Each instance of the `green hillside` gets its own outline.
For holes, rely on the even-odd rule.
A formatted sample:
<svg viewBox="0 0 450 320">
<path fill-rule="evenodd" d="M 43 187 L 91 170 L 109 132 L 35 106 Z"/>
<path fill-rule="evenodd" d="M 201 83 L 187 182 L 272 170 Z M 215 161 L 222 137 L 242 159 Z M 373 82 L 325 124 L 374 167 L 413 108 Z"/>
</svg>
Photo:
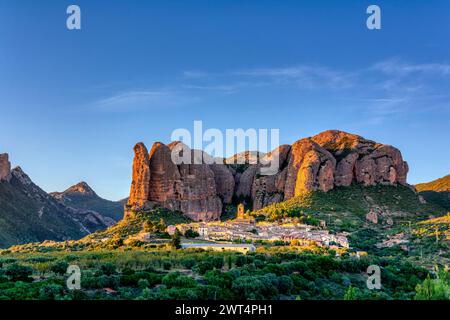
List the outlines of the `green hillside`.
<svg viewBox="0 0 450 320">
<path fill-rule="evenodd" d="M 446 210 L 450 211 L 450 174 L 442 178 L 437 179 L 428 183 L 424 183 L 416 185 L 416 188 L 419 192 L 422 197 L 429 203 L 435 204 L 445 208 Z"/>
<path fill-rule="evenodd" d="M 434 204 L 424 204 L 419 201 L 418 195 L 407 186 L 379 186 L 365 187 L 357 185 L 353 185 L 349 187 L 338 187 L 326 193 L 318 191 L 304 194 L 280 203 L 276 203 L 252 213 L 258 218 L 272 221 L 287 217 L 297 217 L 313 224 L 318 224 L 319 220 L 324 220 L 330 229 L 336 231 L 354 231 L 367 223 L 365 216 L 371 211 L 377 212 L 380 216 L 382 225 L 390 218 L 395 223 L 400 223 L 406 221 L 417 221 L 425 219 L 430 215 L 442 215 L 446 213 L 446 209 Z"/>
<path fill-rule="evenodd" d="M 450 191 L 450 174 L 444 177 L 431 181 L 432 182 L 418 184 L 415 186 L 416 188 L 419 192 L 424 191 L 432 191 L 439 192 Z"/>
<path fill-rule="evenodd" d="M 283 218 L 297 218 L 307 224 L 319 225 L 321 220 L 326 223 L 326 228 L 333 232 L 347 232 L 350 246 L 354 250 L 362 250 L 378 256 L 402 256 L 415 263 L 428 267 L 438 263 L 446 265 L 450 257 L 443 248 L 450 245 L 450 238 L 444 236 L 449 224 L 441 224 L 439 242 L 435 241 L 433 224 L 425 223 L 433 218 L 445 216 L 447 212 L 446 208 L 432 203 L 422 203 L 416 193 L 407 186 L 381 186 L 365 187 L 353 185 L 354 186 L 337 188 L 326 193 L 320 192 L 313 192 L 293 198 L 281 203 L 274 204 L 252 213 L 259 220 L 276 221 Z M 376 212 L 379 220 L 376 224 L 367 220 L 366 215 L 370 212 Z"/>
</svg>

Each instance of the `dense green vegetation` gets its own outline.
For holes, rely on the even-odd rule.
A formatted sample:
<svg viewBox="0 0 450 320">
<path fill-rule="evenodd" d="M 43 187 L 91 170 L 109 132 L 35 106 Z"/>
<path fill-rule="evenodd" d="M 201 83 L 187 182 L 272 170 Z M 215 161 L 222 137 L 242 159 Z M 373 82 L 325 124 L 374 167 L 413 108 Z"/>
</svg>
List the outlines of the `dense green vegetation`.
<svg viewBox="0 0 450 320">
<path fill-rule="evenodd" d="M 417 287 L 418 298 L 425 299 L 430 298 L 430 286 L 443 287 L 443 272 L 438 280 L 426 270 L 401 259 L 386 257 L 365 256 L 360 258 L 346 254 L 337 258 L 334 251 L 317 248 L 313 250 L 297 251 L 288 248 L 268 249 L 260 248 L 257 252 L 246 255 L 229 252 L 202 252 L 198 250 L 110 250 L 91 252 L 84 251 L 76 252 L 55 251 L 46 253 L 38 252 L 18 253 L 4 252 L 0 257 L 0 299 L 241 299 L 415 299 Z M 69 291 L 65 284 L 67 277 L 65 271 L 69 265 L 78 265 L 81 270 L 81 290 Z M 382 288 L 378 290 L 369 290 L 366 285 L 367 267 L 374 264 L 382 268 L 381 278 Z"/>
<path fill-rule="evenodd" d="M 433 191 L 423 191 L 419 194 L 429 203 L 431 203 L 436 204 L 450 211 L 450 191 L 439 192 Z"/>
<path fill-rule="evenodd" d="M 316 223 L 320 218 L 328 223 L 328 227 L 334 230 L 353 231 L 359 229 L 365 222 L 365 215 L 372 209 L 377 209 L 387 212 L 401 212 L 406 213 L 396 219 L 411 220 L 409 219 L 417 220 L 424 219 L 430 214 L 440 215 L 446 213 L 445 209 L 437 205 L 431 204 L 422 204 L 415 193 L 409 188 L 405 186 L 380 186 L 364 187 L 357 185 L 353 185 L 349 187 L 338 187 L 326 193 L 318 191 L 303 194 L 280 203 L 276 203 L 252 213 L 257 216 L 263 216 L 270 221 L 275 221 L 287 217 L 297 217 L 301 219 L 311 220 Z"/>
<path fill-rule="evenodd" d="M 450 238 L 446 235 L 449 231 L 450 222 L 443 220 L 437 225 L 430 217 L 443 217 L 447 212 L 446 208 L 435 202 L 422 203 L 416 193 L 408 187 L 402 186 L 382 186 L 364 187 L 356 185 L 348 187 L 336 188 L 326 193 L 320 192 L 313 192 L 296 197 L 283 202 L 274 204 L 252 213 L 257 219 L 262 219 L 274 222 L 284 218 L 291 218 L 307 224 L 318 225 L 321 220 L 326 223 L 326 228 L 333 232 L 347 232 L 350 245 L 353 250 L 365 251 L 378 256 L 396 256 L 407 259 L 419 265 L 430 267 L 436 264 L 448 264 L 450 256 L 448 252 Z M 367 221 L 366 214 L 371 211 L 376 212 L 379 220 L 377 224 Z M 405 245 L 395 244 L 382 247 L 384 241 L 389 241 L 393 237 L 397 237 Z M 436 241 L 436 225 L 438 226 L 439 234 L 438 241 Z"/>
<path fill-rule="evenodd" d="M 338 188 L 326 194 L 316 192 L 297 197 L 252 213 L 259 220 L 277 221 L 284 218 L 297 219 L 307 224 L 318 225 L 324 221 L 331 232 L 347 232 L 351 248 L 333 250 L 312 245 L 298 246 L 292 243 L 257 244 L 257 250 L 246 255 L 234 252 L 213 252 L 190 249 L 180 249 L 181 242 L 199 235 L 192 230 L 187 230 L 183 235 L 178 232 L 171 236 L 167 232 L 167 226 L 191 222 L 183 214 L 160 208 L 156 208 L 130 213 L 127 218 L 106 230 L 97 232 L 77 241 L 31 243 L 0 251 L 0 299 L 257 299 L 346 299 L 447 299 L 449 295 L 449 275 L 445 266 L 449 264 L 450 218 L 445 209 L 434 204 L 420 202 L 416 194 L 407 187 L 376 187 L 364 188 L 353 186 L 349 188 Z M 68 265 L 78 265 L 81 270 L 81 290 L 69 291 L 66 285 Z M 366 285 L 367 269 L 371 265 L 381 266 L 381 290 L 369 290 Z M 367 222 L 366 215 L 371 209 L 379 212 L 379 223 Z"/>
</svg>

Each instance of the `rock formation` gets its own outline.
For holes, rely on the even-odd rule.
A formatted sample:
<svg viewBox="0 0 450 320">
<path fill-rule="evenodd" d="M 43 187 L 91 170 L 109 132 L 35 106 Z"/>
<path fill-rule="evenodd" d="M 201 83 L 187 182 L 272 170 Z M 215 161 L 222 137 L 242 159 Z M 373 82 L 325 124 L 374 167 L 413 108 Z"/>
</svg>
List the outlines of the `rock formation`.
<svg viewBox="0 0 450 320">
<path fill-rule="evenodd" d="M 232 192 L 234 185 L 231 174 L 225 166 L 205 164 L 202 158 L 199 162 L 194 162 L 194 158 L 199 155 L 201 157 L 205 156 L 203 152 L 190 149 L 178 142 L 166 145 L 157 141 L 146 158 L 143 154 L 145 147 L 142 143 L 135 146 L 135 158 L 133 164 L 133 181 L 128 206 L 133 207 L 145 206 L 146 202 L 155 202 L 168 209 L 182 212 L 187 216 L 196 221 L 206 221 L 219 219 L 222 210 L 222 202 L 219 196 L 225 201 L 231 202 Z M 172 151 L 178 147 L 183 152 L 189 152 L 191 162 L 177 164 L 172 161 Z M 220 190 L 216 188 L 217 183 L 221 186 Z"/>
<path fill-rule="evenodd" d="M 8 158 L 8 154 L 4 153 L 5 154 L 0 154 L 0 181 L 7 181 L 9 182 L 11 178 L 11 166 Z"/>
<path fill-rule="evenodd" d="M 245 152 L 229 158 L 222 163 L 216 164 L 204 160 L 209 156 L 200 151 L 193 151 L 178 142 L 172 143 L 167 146 L 161 143 L 155 143 L 147 158 L 145 146 L 138 144 L 135 148 L 135 159 L 133 163 L 133 180 L 129 202 L 129 206 L 144 205 L 146 201 L 156 202 L 167 208 L 180 211 L 195 220 L 212 220 L 220 217 L 222 205 L 231 203 L 233 199 L 247 200 L 252 203 L 254 211 L 272 203 L 286 200 L 306 192 L 317 191 L 327 192 L 337 186 L 348 186 L 355 183 L 370 186 L 380 184 L 388 185 L 405 184 L 409 166 L 402 158 L 400 151 L 392 146 L 380 144 L 355 135 L 335 130 L 330 130 L 309 138 L 299 140 L 291 146 L 283 145 L 265 155 L 257 154 L 262 160 L 256 164 L 250 161 L 251 156 L 257 153 Z M 171 152 L 178 146 L 184 152 L 191 152 L 191 160 L 195 158 L 201 161 L 197 164 L 175 164 L 171 158 Z M 269 175 L 264 175 L 263 171 L 273 167 L 277 168 Z M 240 164 L 230 164 L 231 160 L 242 159 Z"/>
<path fill-rule="evenodd" d="M 292 145 L 288 167 L 284 192 L 287 199 L 305 192 L 313 190 L 320 190 L 326 192 L 332 189 L 334 185 L 334 170 L 336 161 L 330 153 L 309 138 L 297 141 Z"/>
<path fill-rule="evenodd" d="M 143 143 L 139 143 L 135 145 L 134 150 L 135 156 L 133 162 L 132 181 L 129 199 L 128 200 L 128 204 L 132 206 L 140 206 L 144 205 L 148 198 L 149 192 L 150 171 L 149 162 L 149 155 L 147 149 Z"/>
<path fill-rule="evenodd" d="M 224 204 L 231 204 L 233 198 L 235 185 L 235 181 L 232 170 L 229 167 L 222 164 L 211 164 L 210 167 L 214 174 L 214 178 L 217 192 L 221 198 Z"/>
</svg>

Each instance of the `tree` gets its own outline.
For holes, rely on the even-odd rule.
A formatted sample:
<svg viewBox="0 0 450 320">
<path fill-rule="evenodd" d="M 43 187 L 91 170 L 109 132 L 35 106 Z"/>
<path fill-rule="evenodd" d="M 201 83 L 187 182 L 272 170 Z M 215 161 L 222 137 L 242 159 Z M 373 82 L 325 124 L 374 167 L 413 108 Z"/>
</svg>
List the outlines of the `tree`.
<svg viewBox="0 0 450 320">
<path fill-rule="evenodd" d="M 357 289 L 355 288 L 350 285 L 347 290 L 345 294 L 344 295 L 343 299 L 346 300 L 357 300 Z"/>
<path fill-rule="evenodd" d="M 189 230 L 186 230 L 185 235 L 186 238 L 195 238 L 199 237 L 199 233 L 191 229 L 187 229 Z"/>
<path fill-rule="evenodd" d="M 42 300 L 55 300 L 59 298 L 63 293 L 63 288 L 61 285 L 57 284 L 47 284 L 39 289 L 39 299 Z"/>
<path fill-rule="evenodd" d="M 172 237 L 171 241 L 171 245 L 173 248 L 177 249 L 181 248 L 181 240 L 180 233 L 177 229 L 176 231 Z"/>
<path fill-rule="evenodd" d="M 450 287 L 448 271 L 446 270 L 442 270 L 437 272 L 437 279 L 431 279 L 429 274 L 422 284 L 418 284 L 416 287 L 416 293 L 415 300 L 450 300 Z"/>
<path fill-rule="evenodd" d="M 148 288 L 149 286 L 150 285 L 148 280 L 146 279 L 140 279 L 138 282 L 138 287 L 142 289 Z"/>
</svg>

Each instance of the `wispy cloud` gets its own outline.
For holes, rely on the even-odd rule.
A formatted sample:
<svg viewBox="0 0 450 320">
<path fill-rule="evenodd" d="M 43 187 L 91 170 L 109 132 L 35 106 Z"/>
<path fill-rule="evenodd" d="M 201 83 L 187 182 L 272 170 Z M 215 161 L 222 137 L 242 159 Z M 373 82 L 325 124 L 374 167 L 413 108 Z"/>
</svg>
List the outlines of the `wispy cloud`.
<svg viewBox="0 0 450 320">
<path fill-rule="evenodd" d="M 300 88 L 310 89 L 329 88 L 335 89 L 352 87 L 355 83 L 357 77 L 357 73 L 351 72 L 343 72 L 326 67 L 320 66 L 314 66 L 301 65 L 296 66 L 277 68 L 265 68 L 240 71 L 233 73 L 240 76 L 259 78 L 266 78 L 271 79 L 274 83 L 283 84 L 294 84 Z"/>
<path fill-rule="evenodd" d="M 272 90 L 283 89 L 298 94 L 300 100 L 302 92 L 309 91 L 319 93 L 321 97 L 329 97 L 331 104 L 336 99 L 344 99 L 348 105 L 358 107 L 358 111 L 364 113 L 376 123 L 381 122 L 390 117 L 397 117 L 407 112 L 422 112 L 422 110 L 434 110 L 436 105 L 448 105 L 448 94 L 446 90 L 450 81 L 450 65 L 443 63 L 428 63 L 414 64 L 395 58 L 375 63 L 364 68 L 354 69 L 339 69 L 321 65 L 298 65 L 278 67 L 264 67 L 245 69 L 228 70 L 223 72 L 204 70 L 188 70 L 181 73 L 182 77 L 177 77 L 169 86 L 163 89 L 147 90 L 130 90 L 118 92 L 95 102 L 97 109 L 113 111 L 123 111 L 146 108 L 167 108 L 191 104 L 224 95 L 238 95 L 249 90 L 264 90 L 268 87 Z M 436 83 L 436 76 L 442 77 Z"/>
<path fill-rule="evenodd" d="M 114 94 L 109 97 L 98 100 L 94 104 L 95 107 L 102 110 L 113 111 L 124 111 L 138 109 L 144 109 L 159 108 L 172 107 L 187 104 L 198 100 L 194 97 L 185 95 L 180 92 L 171 90 L 133 90 L 129 91 Z"/>
<path fill-rule="evenodd" d="M 374 69 L 382 72 L 389 75 L 398 76 L 407 76 L 414 73 L 429 74 L 435 74 L 439 75 L 450 76 L 450 64 L 431 63 L 423 64 L 410 64 L 403 62 L 398 59 L 391 59 L 375 64 Z"/>
<path fill-rule="evenodd" d="M 186 70 L 182 72 L 182 76 L 187 79 L 197 79 L 206 78 L 210 76 L 211 74 L 208 72 L 203 71 L 199 70 Z"/>
</svg>

